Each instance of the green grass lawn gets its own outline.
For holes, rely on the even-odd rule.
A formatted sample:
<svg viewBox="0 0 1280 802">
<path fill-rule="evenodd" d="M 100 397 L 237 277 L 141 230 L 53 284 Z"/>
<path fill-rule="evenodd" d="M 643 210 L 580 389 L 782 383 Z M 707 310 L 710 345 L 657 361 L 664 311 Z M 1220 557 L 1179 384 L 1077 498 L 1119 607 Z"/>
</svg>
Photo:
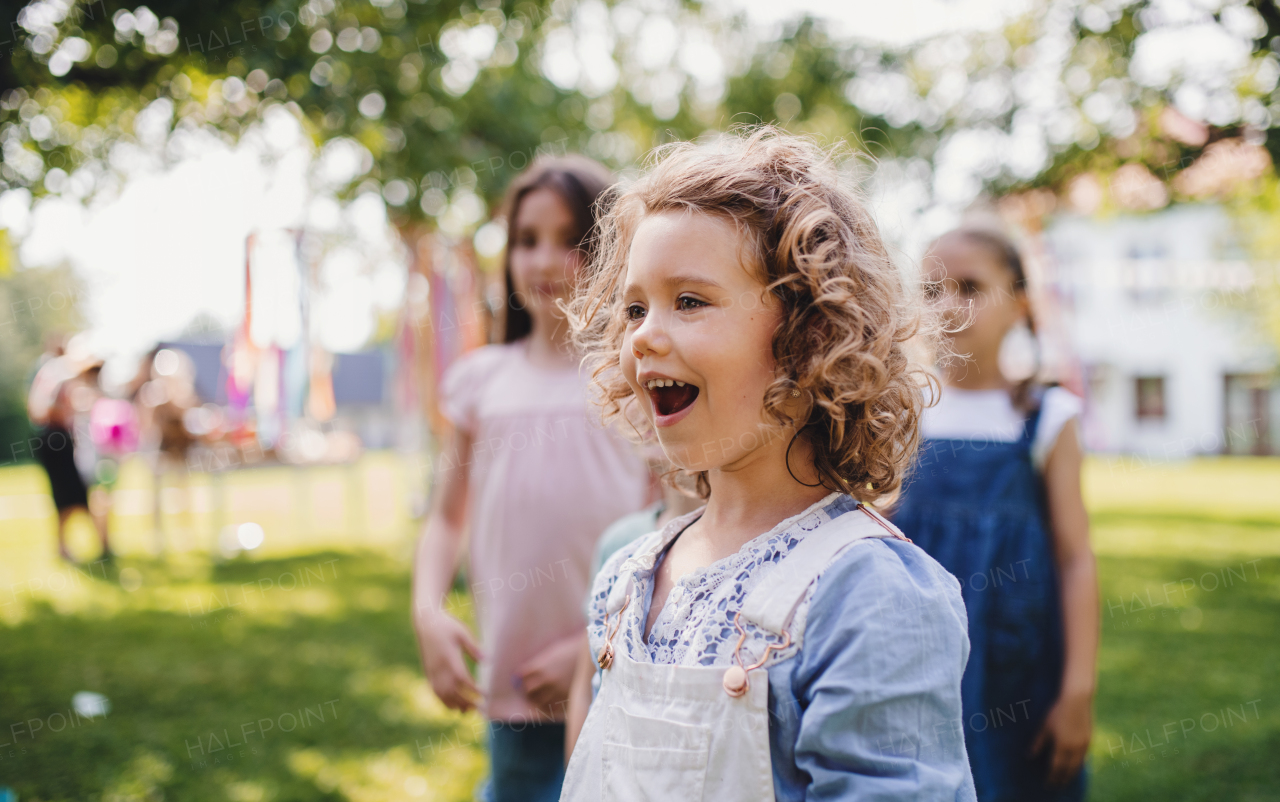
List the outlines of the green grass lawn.
<svg viewBox="0 0 1280 802">
<path fill-rule="evenodd" d="M 1101 576 L 1103 634 L 1095 736 L 1091 751 L 1093 800 L 1280 800 L 1280 551 L 1280 460 L 1226 459 L 1151 466 L 1129 460 L 1096 459 L 1090 465 L 1085 482 Z"/>
<path fill-rule="evenodd" d="M 128 559 L 95 579 L 82 578 L 86 598 L 70 610 L 42 600 L 30 606 L 21 624 L 4 631 L 0 667 L 5 685 L 0 705 L 6 729 L 0 773 L 23 800 L 154 799 L 309 800 L 320 799 L 464 799 L 483 770 L 483 755 L 473 736 L 478 721 L 445 711 L 423 685 L 408 620 L 409 592 L 404 564 L 380 554 L 328 551 L 293 557 L 228 563 L 171 565 Z M 102 691 L 112 702 L 107 717 L 86 721 L 69 714 L 71 695 L 84 688 Z M 132 592 L 119 588 L 120 571 L 138 571 L 142 585 Z"/>
<path fill-rule="evenodd" d="M 291 525 L 288 510 L 277 510 L 261 554 L 217 563 L 199 551 L 174 551 L 164 560 L 144 555 L 143 517 L 121 518 L 126 555 L 108 570 L 97 564 L 76 573 L 53 562 L 49 522 L 21 516 L 21 504 L 0 504 L 0 607 L 0 782 L 24 800 L 466 800 L 486 769 L 478 719 L 444 710 L 422 681 L 409 620 L 408 520 L 400 513 L 384 521 L 376 539 L 357 532 L 309 543 L 297 535 L 271 537 Z M 1094 800 L 1280 800 L 1280 507 L 1280 461 L 1210 460 L 1170 467 L 1097 460 L 1090 464 L 1086 483 L 1102 577 L 1103 637 L 1091 795 Z M 84 720 L 71 713 L 72 695 L 85 690 L 103 693 L 112 703 L 107 716 Z M 22 468 L 0 471 L 0 502 L 38 488 L 38 475 Z M 236 480 L 252 486 L 295 480 L 262 472 Z M 78 550 L 92 550 L 84 526 L 75 535 Z M 227 494 L 251 506 L 254 494 Z M 232 506 L 231 522 L 248 513 Z"/>
</svg>

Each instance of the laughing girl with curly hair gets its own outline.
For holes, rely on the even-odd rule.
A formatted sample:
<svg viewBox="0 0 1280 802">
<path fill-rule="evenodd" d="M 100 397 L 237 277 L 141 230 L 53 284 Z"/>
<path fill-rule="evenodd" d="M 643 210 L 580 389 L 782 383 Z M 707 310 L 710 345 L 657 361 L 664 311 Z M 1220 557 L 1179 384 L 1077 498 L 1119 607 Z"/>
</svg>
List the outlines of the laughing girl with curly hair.
<svg viewBox="0 0 1280 802">
<path fill-rule="evenodd" d="M 848 189 L 831 154 L 802 139 L 764 128 L 726 137 L 714 146 L 675 145 L 659 152 L 647 174 L 617 194 L 601 225 L 590 266 L 569 310 L 606 419 L 658 440 L 670 462 L 693 477 L 706 505 L 618 551 L 597 575 L 589 605 L 589 639 L 598 661 L 597 692 L 571 759 L 562 800 L 973 799 L 961 723 L 960 681 L 969 650 L 958 582 L 872 508 L 895 495 L 915 450 L 927 376 L 908 359 L 907 342 L 920 331 L 918 305 L 901 278 L 866 206 Z"/>
</svg>

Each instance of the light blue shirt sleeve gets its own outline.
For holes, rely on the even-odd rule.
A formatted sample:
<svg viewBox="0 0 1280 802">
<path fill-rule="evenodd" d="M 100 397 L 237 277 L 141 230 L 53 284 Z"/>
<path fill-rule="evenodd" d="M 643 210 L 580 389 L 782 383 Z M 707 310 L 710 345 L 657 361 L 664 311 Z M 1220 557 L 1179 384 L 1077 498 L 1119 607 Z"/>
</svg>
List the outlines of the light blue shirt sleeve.
<svg viewBox="0 0 1280 802">
<path fill-rule="evenodd" d="M 803 644 L 790 677 L 794 703 L 794 763 L 798 777 L 807 779 L 803 800 L 948 800 L 974 800 L 975 794 L 963 737 L 960 684 L 969 649 L 965 611 L 958 582 L 922 550 L 904 541 L 877 540 L 854 545 L 824 572 L 812 595 Z"/>
</svg>

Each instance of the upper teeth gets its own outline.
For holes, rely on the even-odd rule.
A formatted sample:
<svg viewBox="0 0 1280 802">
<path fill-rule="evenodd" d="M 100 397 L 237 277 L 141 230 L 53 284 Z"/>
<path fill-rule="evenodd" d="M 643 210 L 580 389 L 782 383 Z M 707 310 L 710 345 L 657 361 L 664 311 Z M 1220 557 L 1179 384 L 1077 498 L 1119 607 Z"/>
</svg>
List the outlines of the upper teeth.
<svg viewBox="0 0 1280 802">
<path fill-rule="evenodd" d="M 646 383 L 646 389 L 654 389 L 663 387 L 678 386 L 682 387 L 686 384 L 681 381 L 677 381 L 669 379 L 652 379 Z"/>
</svg>

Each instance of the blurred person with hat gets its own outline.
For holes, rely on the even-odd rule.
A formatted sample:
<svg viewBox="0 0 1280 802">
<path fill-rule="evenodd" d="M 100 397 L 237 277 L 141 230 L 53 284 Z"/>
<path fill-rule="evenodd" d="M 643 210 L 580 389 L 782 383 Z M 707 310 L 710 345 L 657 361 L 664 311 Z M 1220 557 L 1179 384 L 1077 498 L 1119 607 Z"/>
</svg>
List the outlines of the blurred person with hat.
<svg viewBox="0 0 1280 802">
<path fill-rule="evenodd" d="M 76 438 L 76 413 L 88 413 L 101 393 L 97 378 L 104 362 L 89 350 L 82 334 L 68 341 L 64 347 L 59 343 L 51 343 L 33 379 L 28 396 L 28 417 L 38 430 L 34 455 L 47 474 L 57 514 L 57 536 L 60 557 L 69 562 L 77 562 L 66 546 L 66 525 L 72 514 L 79 509 L 89 513 L 97 530 L 102 549 L 102 559 L 112 559 L 106 515 L 106 504 L 90 505 L 89 490 L 96 461 L 94 449 Z"/>
</svg>

